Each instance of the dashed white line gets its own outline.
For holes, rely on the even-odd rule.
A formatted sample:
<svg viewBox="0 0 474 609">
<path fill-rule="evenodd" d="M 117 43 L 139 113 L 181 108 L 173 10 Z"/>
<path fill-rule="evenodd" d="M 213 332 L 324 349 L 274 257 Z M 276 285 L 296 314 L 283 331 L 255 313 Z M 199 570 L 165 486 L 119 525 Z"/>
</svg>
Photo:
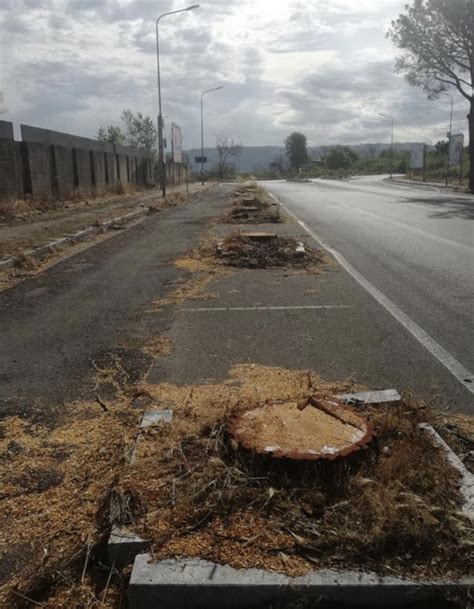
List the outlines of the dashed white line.
<svg viewBox="0 0 474 609">
<path fill-rule="evenodd" d="M 347 305 L 302 305 L 300 306 L 252 306 L 230 307 L 208 307 L 186 308 L 182 308 L 181 311 L 186 312 L 206 312 L 249 311 L 275 311 L 308 310 L 319 310 L 342 309 L 350 309 L 354 307 Z"/>
<path fill-rule="evenodd" d="M 438 343 L 414 321 L 358 271 L 337 251 L 330 246 L 291 211 L 279 202 L 282 206 L 298 223 L 308 234 L 333 256 L 346 271 L 369 293 L 434 357 L 469 391 L 474 394 L 474 374 L 468 370 L 453 356 Z M 278 201 L 272 194 L 271 196 Z"/>
</svg>

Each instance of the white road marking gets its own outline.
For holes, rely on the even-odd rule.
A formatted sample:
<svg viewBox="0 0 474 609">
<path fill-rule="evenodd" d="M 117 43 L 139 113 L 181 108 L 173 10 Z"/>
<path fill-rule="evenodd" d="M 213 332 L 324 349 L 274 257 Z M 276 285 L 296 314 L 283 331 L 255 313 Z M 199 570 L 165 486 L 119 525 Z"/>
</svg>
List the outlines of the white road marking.
<svg viewBox="0 0 474 609">
<path fill-rule="evenodd" d="M 474 374 L 469 371 L 455 358 L 437 342 L 414 321 L 358 271 L 337 251 L 330 246 L 291 211 L 280 202 L 284 210 L 294 218 L 303 229 L 317 242 L 332 255 L 347 272 L 368 292 L 426 349 L 469 391 L 474 394 Z M 270 193 L 273 198 L 277 199 Z"/>
<path fill-rule="evenodd" d="M 275 311 L 298 310 L 316 310 L 339 309 L 350 309 L 354 307 L 347 305 L 302 305 L 300 306 L 252 306 L 230 307 L 208 307 L 186 308 L 182 308 L 181 311 L 186 312 L 216 312 L 239 311 Z"/>
</svg>

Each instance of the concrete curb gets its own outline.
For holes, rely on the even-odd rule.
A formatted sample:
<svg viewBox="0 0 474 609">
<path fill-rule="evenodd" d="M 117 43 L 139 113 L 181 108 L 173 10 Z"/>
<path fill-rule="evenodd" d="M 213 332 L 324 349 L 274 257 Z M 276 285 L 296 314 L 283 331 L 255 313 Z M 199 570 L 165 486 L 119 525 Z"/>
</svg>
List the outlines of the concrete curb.
<svg viewBox="0 0 474 609">
<path fill-rule="evenodd" d="M 170 559 L 153 562 L 149 554 L 139 554 L 135 559 L 129 586 L 129 597 L 130 609 L 146 609 L 153 606 L 163 609 L 250 609 L 261 605 L 286 602 L 297 599 L 309 599 L 316 604 L 321 601 L 347 603 L 352 607 L 380 607 L 382 598 L 384 607 L 404 606 L 422 601 L 442 599 L 447 594 L 466 594 L 474 579 L 438 582 L 430 581 L 420 582 L 407 579 L 352 571 L 319 570 L 300 577 L 288 577 L 284 575 L 259 569 L 236 569 L 200 559 Z"/>
<path fill-rule="evenodd" d="M 133 563 L 137 555 L 147 550 L 151 544 L 150 540 L 143 539 L 127 529 L 126 527 L 114 526 L 110 534 L 107 547 L 109 567 L 123 567 Z M 143 412 L 139 424 L 137 435 L 129 457 L 127 457 L 128 465 L 133 466 L 136 459 L 136 452 L 144 430 L 155 425 L 164 424 L 171 424 L 173 417 L 173 410 L 169 409 L 157 409 Z"/>
<path fill-rule="evenodd" d="M 474 196 L 461 188 L 457 186 L 450 185 L 446 186 L 445 184 L 436 182 L 425 182 L 413 180 L 402 178 L 387 178 L 383 180 L 388 183 L 391 183 L 403 185 L 407 185 L 422 186 L 434 188 L 448 193 L 460 195 L 470 197 Z"/>
<path fill-rule="evenodd" d="M 460 487 L 460 491 L 464 501 L 462 511 L 474 524 L 474 475 L 469 471 L 461 460 L 433 427 L 426 423 L 420 423 L 419 427 L 429 434 L 433 445 L 437 447 L 445 453 L 447 460 L 452 467 L 458 471 L 461 477 Z"/>
<path fill-rule="evenodd" d="M 42 246 L 39 246 L 25 252 L 26 256 L 36 258 L 53 251 L 57 247 L 82 241 L 93 235 L 99 234 L 112 228 L 117 223 L 125 221 L 127 222 L 148 214 L 149 212 L 148 208 L 144 208 L 103 222 L 96 226 L 91 226 L 68 236 L 60 238 Z M 17 262 L 17 258 L 14 257 L 0 261 L 0 272 L 15 267 Z"/>
</svg>

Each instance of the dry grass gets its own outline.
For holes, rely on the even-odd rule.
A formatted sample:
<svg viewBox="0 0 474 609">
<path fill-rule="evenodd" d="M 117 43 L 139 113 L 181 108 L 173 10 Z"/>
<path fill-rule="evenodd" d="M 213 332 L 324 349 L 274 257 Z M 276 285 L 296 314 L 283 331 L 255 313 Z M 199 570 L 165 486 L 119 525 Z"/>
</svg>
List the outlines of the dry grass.
<svg viewBox="0 0 474 609">
<path fill-rule="evenodd" d="M 4 200 L 0 200 L 0 221 L 7 221 L 13 219 L 15 215 L 15 207 L 16 209 L 15 201 L 7 199 L 2 199 Z"/>
<path fill-rule="evenodd" d="M 154 540 L 154 552 L 157 557 L 182 556 L 199 556 L 238 567 L 264 567 L 294 575 L 303 573 L 315 567 L 357 568 L 422 577 L 454 577 L 464 572 L 472 556 L 472 529 L 459 511 L 461 503 L 457 488 L 458 477 L 417 426 L 430 412 L 406 401 L 399 407 L 373 407 L 366 411 L 375 428 L 377 437 L 368 450 L 357 453 L 350 458 L 329 463 L 293 463 L 236 449 L 226 432 L 226 421 L 236 407 L 248 407 L 268 398 L 301 397 L 313 389 L 330 394 L 348 389 L 348 383 L 327 384 L 306 373 L 252 366 L 242 366 L 233 370 L 230 379 L 221 384 L 186 387 L 161 386 L 148 388 L 154 398 L 175 403 L 175 420 L 170 428 L 164 425 L 148 430 L 137 452 L 137 463 L 121 481 L 120 488 L 139 498 L 148 508 L 146 516 L 136 519 L 135 531 Z"/>
</svg>

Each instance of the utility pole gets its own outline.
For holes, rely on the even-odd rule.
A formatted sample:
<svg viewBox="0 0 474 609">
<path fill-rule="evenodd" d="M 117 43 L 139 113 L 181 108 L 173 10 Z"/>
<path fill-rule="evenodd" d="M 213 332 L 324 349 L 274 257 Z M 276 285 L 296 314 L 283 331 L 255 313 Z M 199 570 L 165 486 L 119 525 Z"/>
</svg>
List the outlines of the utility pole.
<svg viewBox="0 0 474 609">
<path fill-rule="evenodd" d="M 449 97 L 451 102 L 450 117 L 449 130 L 447 135 L 448 137 L 448 142 L 446 162 L 446 176 L 445 185 L 448 186 L 449 182 L 450 156 L 449 158 L 450 152 L 450 145 L 452 133 L 453 113 L 453 108 L 454 102 L 453 97 L 450 93 L 442 92 L 441 94 Z"/>
<path fill-rule="evenodd" d="M 156 44 L 157 66 L 157 77 L 158 99 L 159 114 L 158 115 L 158 147 L 159 161 L 160 183 L 160 187 L 164 197 L 166 194 L 166 165 L 164 153 L 163 124 L 161 90 L 160 67 L 159 36 L 159 22 L 163 17 L 195 9 L 199 7 L 199 4 L 195 4 L 182 9 L 168 12 L 161 14 L 156 20 Z"/>
<path fill-rule="evenodd" d="M 202 91 L 201 96 L 200 104 L 201 108 L 201 184 L 204 185 L 204 120 L 203 99 L 204 95 L 211 92 L 223 89 L 223 86 L 213 88 Z"/>
</svg>

